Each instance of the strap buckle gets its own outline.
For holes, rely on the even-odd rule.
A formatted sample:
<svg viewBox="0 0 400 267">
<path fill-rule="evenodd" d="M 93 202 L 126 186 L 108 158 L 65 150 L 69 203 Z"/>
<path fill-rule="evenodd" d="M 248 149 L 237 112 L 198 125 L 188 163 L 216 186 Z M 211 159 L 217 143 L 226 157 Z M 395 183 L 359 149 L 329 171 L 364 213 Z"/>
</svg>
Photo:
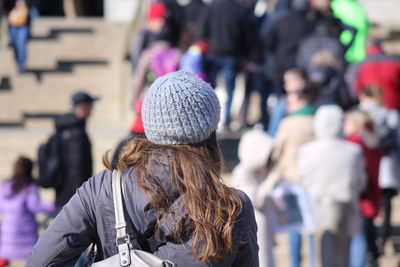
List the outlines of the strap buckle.
<svg viewBox="0 0 400 267">
<path fill-rule="evenodd" d="M 124 244 L 124 243 L 129 245 L 130 243 L 130 238 L 129 234 L 127 234 L 125 235 L 116 237 L 116 245 L 118 246 L 122 244 Z"/>
</svg>

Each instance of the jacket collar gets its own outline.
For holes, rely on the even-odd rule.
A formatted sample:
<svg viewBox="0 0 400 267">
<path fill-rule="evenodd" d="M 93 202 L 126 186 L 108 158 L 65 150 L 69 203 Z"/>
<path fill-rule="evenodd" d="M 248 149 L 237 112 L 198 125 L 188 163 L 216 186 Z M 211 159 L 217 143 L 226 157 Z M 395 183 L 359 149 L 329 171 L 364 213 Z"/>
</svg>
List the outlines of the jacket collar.
<svg viewBox="0 0 400 267">
<path fill-rule="evenodd" d="M 309 104 L 307 104 L 301 108 L 289 114 L 289 116 L 304 115 L 314 115 L 316 111 L 315 107 Z"/>
</svg>

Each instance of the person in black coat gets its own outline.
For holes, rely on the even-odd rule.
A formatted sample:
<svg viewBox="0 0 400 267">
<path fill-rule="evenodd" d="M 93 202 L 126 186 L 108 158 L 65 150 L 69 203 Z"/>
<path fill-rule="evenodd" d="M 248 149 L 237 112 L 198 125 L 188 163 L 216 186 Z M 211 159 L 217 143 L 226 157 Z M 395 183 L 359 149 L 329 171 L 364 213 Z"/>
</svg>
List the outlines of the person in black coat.
<svg viewBox="0 0 400 267">
<path fill-rule="evenodd" d="M 278 94 L 283 92 L 283 74 L 288 70 L 296 66 L 297 49 L 300 41 L 312 31 L 313 27 L 313 22 L 309 16 L 308 10 L 296 10 L 281 16 L 281 17 L 271 22 L 264 36 L 266 50 L 272 54 L 274 58 L 275 70 L 274 77 L 275 85 L 278 90 Z"/>
<path fill-rule="evenodd" d="M 98 100 L 84 92 L 77 92 L 72 96 L 73 112 L 60 116 L 55 119 L 55 124 L 56 130 L 61 136 L 62 183 L 56 189 L 56 206 L 60 209 L 66 204 L 75 192 L 88 178 L 92 176 L 93 165 L 90 140 L 85 129 L 86 121 L 91 114 L 93 102 Z"/>
<path fill-rule="evenodd" d="M 212 87 L 216 88 L 216 81 L 218 73 L 222 71 L 224 76 L 227 98 L 225 112 L 224 128 L 228 129 L 231 121 L 231 116 L 230 111 L 232 103 L 236 77 L 239 71 L 241 61 L 248 53 L 249 28 L 250 28 L 249 16 L 250 10 L 235 0 L 218 0 L 209 5 L 205 11 L 203 16 L 198 39 L 210 42 L 209 43 L 208 61 L 209 67 L 208 74 Z"/>
<path fill-rule="evenodd" d="M 272 87 L 270 78 L 265 74 L 265 61 L 264 48 L 260 37 L 260 32 L 262 24 L 267 18 L 267 13 L 265 12 L 261 14 L 256 14 L 256 7 L 255 5 L 249 17 L 250 25 L 251 25 L 249 33 L 249 43 L 251 44 L 251 48 L 248 54 L 246 64 L 244 69 L 245 77 L 245 92 L 243 101 L 240 110 L 240 127 L 245 128 L 251 126 L 247 119 L 250 102 L 250 97 L 253 91 L 256 91 L 260 97 L 259 108 L 260 106 L 260 117 L 256 123 L 262 124 L 263 128 L 267 129 L 268 126 L 269 116 L 267 108 L 267 100 Z"/>
</svg>

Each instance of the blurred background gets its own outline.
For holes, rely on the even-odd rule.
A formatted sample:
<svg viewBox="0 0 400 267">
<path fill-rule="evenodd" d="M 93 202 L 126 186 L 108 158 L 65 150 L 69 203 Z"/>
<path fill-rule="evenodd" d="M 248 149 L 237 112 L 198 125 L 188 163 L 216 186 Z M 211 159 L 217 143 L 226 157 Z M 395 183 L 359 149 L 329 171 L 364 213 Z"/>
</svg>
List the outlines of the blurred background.
<svg viewBox="0 0 400 267">
<path fill-rule="evenodd" d="M 131 101 L 134 78 L 130 56 L 140 31 L 145 23 L 150 0 L 42 0 L 30 1 L 29 39 L 26 48 L 26 62 L 23 70 L 20 69 L 14 55 L 9 35 L 7 16 L 16 1 L 0 0 L 1 7 L 0 28 L 0 180 L 9 178 L 12 173 L 14 160 L 20 155 L 25 155 L 32 159 L 36 159 L 39 145 L 45 142 L 54 130 L 53 118 L 71 110 L 71 95 L 80 89 L 100 99 L 95 104 L 86 128 L 91 140 L 94 172 L 103 170 L 102 157 L 107 150 L 114 151 L 118 142 L 128 134 L 131 121 L 136 117 Z M 386 52 L 392 55 L 400 55 L 400 21 L 398 13 L 400 9 L 400 0 L 358 0 L 357 2 L 365 9 L 370 27 L 369 36 L 381 39 Z M 219 137 L 227 168 L 224 177 L 229 182 L 231 169 L 238 163 L 237 146 L 243 132 L 239 120 L 239 113 L 244 96 L 244 75 L 239 73 L 233 98 L 231 131 L 226 131 L 220 127 Z M 393 201 L 392 221 L 394 230 L 385 248 L 385 253 L 379 260 L 381 266 L 400 266 L 400 199 L 397 195 Z M 275 251 L 277 266 L 290 266 L 288 256 L 288 248 L 285 238 L 278 235 Z M 260 114 L 258 107 L 259 98 L 258 94 L 252 94 L 250 98 L 248 121 L 249 126 L 255 124 Z M 41 189 L 41 195 L 46 200 L 54 200 L 53 189 Z M 222 102 L 226 100 L 224 86 L 217 85 L 216 91 Z M 272 4 L 273 0 L 260 0 L 262 8 L 267 10 Z M 11 266 L 23 266 L 23 260 L 11 262 Z M 184 6 L 189 4 L 191 0 L 179 0 L 179 5 Z M 378 216 L 376 225 L 382 224 L 382 218 Z M 269 100 L 269 108 L 274 107 L 274 100 Z M 33 173 L 37 175 L 36 168 Z M 204 3 L 213 2 L 208 0 Z"/>
</svg>

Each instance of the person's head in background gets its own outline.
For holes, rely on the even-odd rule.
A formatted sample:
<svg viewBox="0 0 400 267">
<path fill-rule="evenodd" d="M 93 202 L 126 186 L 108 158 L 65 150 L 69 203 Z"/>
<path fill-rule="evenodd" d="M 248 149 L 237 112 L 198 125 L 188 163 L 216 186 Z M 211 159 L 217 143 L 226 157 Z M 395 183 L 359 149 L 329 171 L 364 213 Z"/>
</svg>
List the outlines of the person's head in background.
<svg viewBox="0 0 400 267">
<path fill-rule="evenodd" d="M 368 38 L 365 45 L 366 52 L 367 56 L 379 53 L 384 53 L 383 44 L 383 40 L 382 40 L 378 38 Z"/>
<path fill-rule="evenodd" d="M 368 114 L 362 111 L 358 110 L 353 110 L 346 113 L 344 121 L 343 130 L 345 136 L 357 135 L 361 135 L 363 132 L 372 130 L 373 124 L 373 123 L 371 119 Z"/>
<path fill-rule="evenodd" d="M 89 117 L 90 117 L 93 107 L 93 103 L 99 99 L 97 97 L 93 97 L 87 93 L 83 91 L 78 91 L 72 96 L 71 100 L 73 108 L 74 114 L 79 118 L 85 119 Z"/>
<path fill-rule="evenodd" d="M 309 0 L 311 8 L 316 11 L 323 14 L 331 14 L 332 11 L 331 6 L 331 0 Z"/>
<path fill-rule="evenodd" d="M 13 167 L 12 182 L 12 189 L 13 193 L 18 193 L 21 189 L 30 184 L 33 182 L 32 169 L 33 171 L 33 161 L 28 158 L 23 156 L 19 156 L 15 162 Z"/>
<path fill-rule="evenodd" d="M 312 60 L 311 58 L 311 63 L 313 67 L 326 67 L 338 70 L 340 70 L 341 66 L 341 64 L 340 59 L 335 57 L 328 49 L 322 49 L 313 55 Z"/>
<path fill-rule="evenodd" d="M 297 68 L 293 68 L 288 70 L 284 73 L 284 88 L 287 93 L 300 90 L 304 87 L 308 80 L 306 72 L 301 69 Z"/>
<path fill-rule="evenodd" d="M 240 140 L 238 147 L 238 157 L 240 161 L 240 164 L 244 166 L 247 170 L 253 173 L 257 174 L 261 177 L 266 177 L 271 169 L 272 161 L 273 139 L 268 134 L 263 131 L 261 126 L 261 128 L 255 128 L 243 134 Z"/>
<path fill-rule="evenodd" d="M 332 78 L 336 77 L 338 72 L 342 69 L 343 65 L 339 58 L 335 57 L 329 50 L 323 49 L 313 55 L 309 72 L 308 73 L 308 77 L 310 81 L 318 84 L 322 86 L 328 86 Z"/>
<path fill-rule="evenodd" d="M 27 8 L 27 6 L 25 0 L 18 0 L 15 2 L 15 6 L 19 9 L 23 9 Z"/>
<path fill-rule="evenodd" d="M 148 9 L 147 16 L 147 27 L 149 31 L 155 34 L 156 34 L 160 33 L 165 23 L 165 18 L 167 13 L 166 6 L 161 2 L 157 1 L 151 3 Z"/>
<path fill-rule="evenodd" d="M 341 138 L 343 122 L 343 110 L 339 106 L 330 104 L 331 105 L 323 105 L 318 108 L 316 113 L 314 117 L 314 123 L 313 127 L 315 136 L 319 139 L 324 138 Z"/>
<path fill-rule="evenodd" d="M 363 88 L 362 87 L 359 97 L 359 101 L 362 102 L 360 103 L 369 101 L 377 103 L 377 104 L 382 105 L 383 101 L 383 93 L 380 87 L 376 85 L 369 85 Z"/>
<path fill-rule="evenodd" d="M 308 105 L 313 105 L 317 97 L 318 85 L 314 83 L 308 82 L 302 88 L 295 91 L 289 91 L 287 94 L 287 111 L 290 113 L 298 110 Z"/>
</svg>

